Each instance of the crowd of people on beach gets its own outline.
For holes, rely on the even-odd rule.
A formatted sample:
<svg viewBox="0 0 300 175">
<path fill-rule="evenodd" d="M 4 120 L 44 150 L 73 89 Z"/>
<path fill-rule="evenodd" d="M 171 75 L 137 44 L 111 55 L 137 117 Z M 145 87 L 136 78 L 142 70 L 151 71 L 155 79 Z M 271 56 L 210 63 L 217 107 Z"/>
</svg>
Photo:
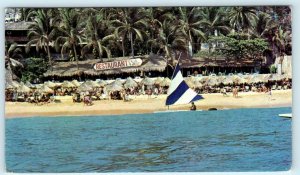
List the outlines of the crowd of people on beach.
<svg viewBox="0 0 300 175">
<path fill-rule="evenodd" d="M 163 94 L 167 94 L 168 86 L 161 86 L 158 84 L 149 85 L 139 84 L 134 87 L 124 88 L 116 90 L 110 90 L 108 85 L 97 87 L 90 88 L 89 90 L 79 90 L 79 87 L 63 87 L 59 85 L 52 87 L 50 92 L 42 92 L 37 88 L 31 88 L 29 92 L 21 92 L 16 88 L 13 89 L 11 88 L 6 89 L 5 93 L 6 101 L 21 102 L 27 102 L 37 104 L 46 104 L 52 102 L 60 102 L 54 97 L 59 96 L 72 96 L 73 102 L 76 103 L 82 103 L 86 105 L 92 105 L 94 100 L 116 100 L 131 101 L 133 96 L 147 95 L 149 99 L 152 97 L 156 97 Z M 224 95 L 222 96 L 227 96 L 232 93 L 233 97 L 237 98 L 239 92 L 271 92 L 271 90 L 275 90 L 292 89 L 292 79 L 281 79 L 283 80 L 252 83 L 234 84 L 226 84 L 221 83 L 217 85 L 204 85 L 200 87 L 192 87 L 196 92 L 200 94 L 215 93 L 220 93 Z"/>
</svg>

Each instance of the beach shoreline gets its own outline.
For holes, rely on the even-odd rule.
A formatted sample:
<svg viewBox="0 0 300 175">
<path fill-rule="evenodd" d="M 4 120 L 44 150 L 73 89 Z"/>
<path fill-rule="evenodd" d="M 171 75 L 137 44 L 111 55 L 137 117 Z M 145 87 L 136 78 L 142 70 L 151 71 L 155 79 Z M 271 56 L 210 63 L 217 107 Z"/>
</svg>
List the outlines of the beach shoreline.
<svg viewBox="0 0 300 175">
<path fill-rule="evenodd" d="M 165 104 L 166 95 L 154 96 L 153 94 L 150 99 L 146 94 L 142 96 L 132 96 L 132 101 L 129 102 L 125 102 L 121 100 L 106 100 L 94 101 L 92 106 L 84 106 L 83 103 L 72 103 L 72 96 L 55 97 L 61 101 L 61 103 L 53 103 L 42 105 L 37 105 L 24 102 L 5 102 L 5 118 L 38 117 L 76 116 L 81 116 L 112 115 L 134 114 L 151 113 L 159 111 L 165 111 L 169 108 Z M 261 93 L 247 92 L 239 93 L 239 98 L 234 98 L 230 92 L 227 97 L 219 93 L 209 94 L 203 94 L 204 99 L 199 101 L 195 102 L 198 110 L 207 110 L 210 108 L 217 108 L 218 110 L 244 108 L 261 108 L 284 107 L 292 107 L 292 89 L 287 90 L 280 90 L 272 91 L 272 96 L 270 96 L 266 93 Z M 170 110 L 189 110 L 190 105 L 169 106 Z"/>
</svg>

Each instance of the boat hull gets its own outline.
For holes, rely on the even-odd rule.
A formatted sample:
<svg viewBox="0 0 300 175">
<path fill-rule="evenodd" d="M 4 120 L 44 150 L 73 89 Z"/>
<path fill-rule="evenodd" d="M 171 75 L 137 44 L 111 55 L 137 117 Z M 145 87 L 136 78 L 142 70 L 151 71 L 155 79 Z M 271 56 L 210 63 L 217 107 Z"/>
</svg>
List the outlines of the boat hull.
<svg viewBox="0 0 300 175">
<path fill-rule="evenodd" d="M 291 118 L 292 118 L 292 114 L 291 113 L 287 113 L 285 114 L 279 114 L 280 117 Z"/>
</svg>

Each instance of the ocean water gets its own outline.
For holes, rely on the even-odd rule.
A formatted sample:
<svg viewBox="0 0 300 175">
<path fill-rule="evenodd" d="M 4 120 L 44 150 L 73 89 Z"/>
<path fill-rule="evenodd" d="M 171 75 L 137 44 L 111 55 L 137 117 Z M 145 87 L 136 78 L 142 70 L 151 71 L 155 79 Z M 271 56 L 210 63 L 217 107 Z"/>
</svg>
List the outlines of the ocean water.
<svg viewBox="0 0 300 175">
<path fill-rule="evenodd" d="M 67 117 L 41 117 L 6 119 L 6 135 L 5 150 L 6 169 L 10 172 L 138 172 L 191 172 L 224 171 L 282 171 L 289 170 L 291 165 L 291 119 L 278 117 L 278 113 L 290 113 L 292 108 L 264 108 L 260 109 L 239 109 L 216 111 L 191 111 L 185 112 L 111 116 Z"/>
</svg>

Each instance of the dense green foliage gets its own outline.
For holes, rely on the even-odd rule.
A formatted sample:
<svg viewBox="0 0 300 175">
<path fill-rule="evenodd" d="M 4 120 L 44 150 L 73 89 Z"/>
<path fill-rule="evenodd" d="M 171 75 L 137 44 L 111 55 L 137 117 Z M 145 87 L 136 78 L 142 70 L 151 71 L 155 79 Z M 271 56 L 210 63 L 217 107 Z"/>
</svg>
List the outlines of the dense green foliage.
<svg viewBox="0 0 300 175">
<path fill-rule="evenodd" d="M 22 74 L 21 81 L 25 82 L 30 81 L 28 82 L 32 82 L 38 79 L 42 79 L 43 75 L 47 70 L 48 64 L 44 59 L 40 58 L 28 58 L 26 60 Z"/>
<path fill-rule="evenodd" d="M 46 60 L 50 68 L 53 63 L 52 55 L 55 51 L 71 61 L 85 60 L 86 59 L 97 58 L 103 60 L 113 57 L 143 55 L 154 53 L 161 55 L 170 60 L 169 63 L 173 65 L 173 61 L 180 52 L 188 57 L 197 56 L 208 58 L 224 57 L 227 59 L 244 59 L 261 60 L 265 55 L 269 65 L 273 63 L 276 56 L 291 54 L 291 9 L 287 6 L 271 6 L 267 7 L 158 7 L 120 8 L 64 8 L 30 9 L 24 8 L 20 9 L 22 16 L 22 20 L 35 22 L 30 27 L 28 35 L 29 40 L 27 50 L 31 51 L 36 50 L 38 55 Z M 208 45 L 208 50 L 203 49 L 202 45 Z"/>
<path fill-rule="evenodd" d="M 255 59 L 260 58 L 263 56 L 263 52 L 269 47 L 267 43 L 264 39 L 258 38 L 249 39 L 246 35 L 238 34 L 229 34 L 231 35 L 223 36 L 211 37 L 208 41 L 208 43 L 213 44 L 218 44 L 215 48 L 216 52 L 228 59 L 232 58 L 239 59 L 247 58 L 250 59 Z"/>
</svg>

